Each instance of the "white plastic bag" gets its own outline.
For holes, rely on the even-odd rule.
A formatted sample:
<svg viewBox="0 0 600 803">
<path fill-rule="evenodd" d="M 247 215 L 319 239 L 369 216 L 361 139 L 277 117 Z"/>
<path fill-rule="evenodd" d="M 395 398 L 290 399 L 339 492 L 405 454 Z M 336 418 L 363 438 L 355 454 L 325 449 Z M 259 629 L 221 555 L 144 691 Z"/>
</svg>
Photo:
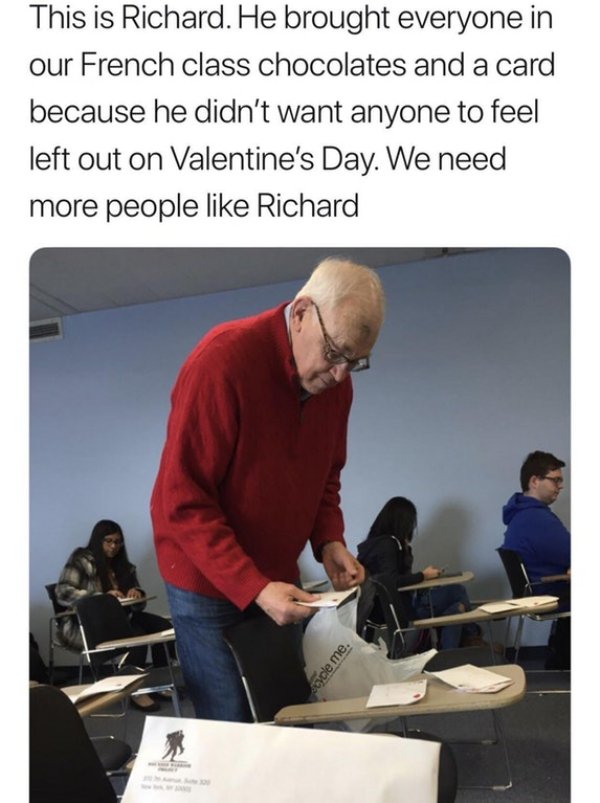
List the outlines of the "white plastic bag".
<svg viewBox="0 0 600 803">
<path fill-rule="evenodd" d="M 388 660 L 385 647 L 365 642 L 355 631 L 357 602 L 356 598 L 338 608 L 323 608 L 310 620 L 304 633 L 303 646 L 306 673 L 314 696 L 321 701 L 368 696 L 374 685 L 402 681 L 421 671 L 427 662 L 438 652 L 434 649 L 422 653 L 395 660 Z M 353 730 L 369 730 L 369 722 L 360 720 L 360 724 L 347 723 Z"/>
</svg>

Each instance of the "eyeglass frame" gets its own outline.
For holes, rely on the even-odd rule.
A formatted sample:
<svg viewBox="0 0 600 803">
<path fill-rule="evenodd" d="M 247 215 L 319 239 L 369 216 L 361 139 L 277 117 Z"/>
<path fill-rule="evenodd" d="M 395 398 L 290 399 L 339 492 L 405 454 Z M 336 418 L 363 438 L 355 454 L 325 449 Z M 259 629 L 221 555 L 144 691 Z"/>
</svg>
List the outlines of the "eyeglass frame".
<svg viewBox="0 0 600 803">
<path fill-rule="evenodd" d="M 370 360 L 369 356 L 356 359 L 351 359 L 339 351 L 328 334 L 325 328 L 318 305 L 312 300 L 312 304 L 316 312 L 324 341 L 323 355 L 326 361 L 332 365 L 346 365 L 348 371 L 354 373 L 370 369 Z"/>
<path fill-rule="evenodd" d="M 103 543 L 108 544 L 106 545 L 122 546 L 124 542 L 124 538 L 119 538 L 116 540 L 109 535 L 107 536 L 106 536 L 102 539 Z"/>
<path fill-rule="evenodd" d="M 561 477 L 551 477 L 547 475 L 541 477 L 542 480 L 549 480 L 553 482 L 556 488 L 559 488 L 561 485 L 564 486 L 564 479 L 561 475 Z"/>
</svg>

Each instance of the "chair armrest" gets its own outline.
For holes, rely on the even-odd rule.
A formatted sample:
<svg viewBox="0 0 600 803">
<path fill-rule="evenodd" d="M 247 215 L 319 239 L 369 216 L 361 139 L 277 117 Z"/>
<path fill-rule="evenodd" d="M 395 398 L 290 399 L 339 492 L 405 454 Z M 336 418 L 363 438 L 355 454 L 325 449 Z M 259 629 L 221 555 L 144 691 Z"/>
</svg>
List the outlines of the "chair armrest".
<svg viewBox="0 0 600 803">
<path fill-rule="evenodd" d="M 63 612 L 52 614 L 51 619 L 58 620 L 67 617 L 76 615 L 76 614 L 75 610 L 69 609 Z"/>
</svg>

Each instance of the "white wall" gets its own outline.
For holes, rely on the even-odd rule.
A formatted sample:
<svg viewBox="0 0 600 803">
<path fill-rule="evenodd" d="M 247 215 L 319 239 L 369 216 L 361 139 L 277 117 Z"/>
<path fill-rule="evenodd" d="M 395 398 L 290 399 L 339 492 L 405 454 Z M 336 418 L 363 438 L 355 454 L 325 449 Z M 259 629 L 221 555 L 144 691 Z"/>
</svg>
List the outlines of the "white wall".
<svg viewBox="0 0 600 803">
<path fill-rule="evenodd" d="M 569 259 L 563 252 L 547 249 L 502 249 L 379 269 L 387 296 L 387 319 L 368 372 L 356 376 L 347 465 L 343 475 L 343 503 L 349 544 L 355 548 L 383 503 L 394 494 L 410 496 L 419 508 L 420 524 L 415 549 L 417 564 L 435 563 L 474 570 L 477 579 L 468 588 L 474 597 L 509 593 L 495 549 L 502 542 L 501 506 L 517 487 L 520 463 L 530 449 L 546 449 L 569 461 L 570 446 L 569 335 Z M 282 284 L 64 318 L 64 340 L 31 345 L 31 445 L 30 576 L 31 627 L 42 648 L 46 645 L 49 608 L 43 585 L 54 581 L 73 547 L 86 543 L 93 524 L 100 518 L 113 518 L 123 525 L 131 557 L 147 590 L 160 595 L 153 610 L 167 610 L 153 552 L 148 502 L 162 446 L 171 387 L 180 364 L 201 335 L 217 322 L 254 313 L 293 296 L 300 283 Z M 554 509 L 569 526 L 570 510 L 568 483 Z M 320 569 L 305 552 L 301 565 L 306 577 L 319 577 Z M 526 635 L 528 643 L 543 643 L 545 630 L 532 626 Z"/>
</svg>

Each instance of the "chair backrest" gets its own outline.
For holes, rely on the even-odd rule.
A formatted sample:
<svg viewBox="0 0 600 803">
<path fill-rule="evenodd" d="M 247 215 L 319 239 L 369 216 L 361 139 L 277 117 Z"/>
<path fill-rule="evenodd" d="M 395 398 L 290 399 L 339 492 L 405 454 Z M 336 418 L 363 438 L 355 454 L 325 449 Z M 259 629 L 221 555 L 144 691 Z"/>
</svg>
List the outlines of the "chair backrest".
<svg viewBox="0 0 600 803">
<path fill-rule="evenodd" d="M 122 653 L 127 652 L 127 648 L 94 654 L 90 654 L 100 643 L 122 638 L 130 638 L 135 635 L 125 611 L 119 602 L 114 596 L 107 594 L 97 594 L 83 597 L 74 604 L 82 633 L 84 648 L 92 665 L 97 666 L 110 660 Z"/>
<path fill-rule="evenodd" d="M 531 595 L 532 591 L 528 575 L 522 560 L 519 554 L 513 550 L 500 547 L 496 550 L 500 557 L 506 573 L 512 592 L 513 598 L 519 598 Z"/>
<path fill-rule="evenodd" d="M 65 694 L 55 687 L 41 685 L 30 688 L 30 803 L 83 803 L 114 803 L 117 797 L 88 735 L 82 719 L 73 704 Z"/>
<path fill-rule="evenodd" d="M 244 685 L 253 716 L 256 722 L 272 721 L 276 712 L 285 706 L 306 703 L 311 693 L 311 689 L 305 674 L 301 654 L 301 632 L 298 625 L 279 626 L 268 617 L 261 614 L 225 630 L 224 637 L 234 656 Z"/>
<path fill-rule="evenodd" d="M 58 603 L 56 595 L 56 589 L 57 583 L 46 584 L 45 587 L 46 591 L 53 608 L 54 614 L 60 614 L 65 612 L 65 608 Z"/>
<path fill-rule="evenodd" d="M 368 576 L 363 584 L 359 601 L 359 614 L 357 618 L 357 630 L 361 636 L 364 628 L 381 621 L 388 635 L 389 658 L 398 658 L 405 654 L 407 646 L 402 632 L 411 626 L 408 610 L 401 594 L 396 587 L 393 576 L 384 574 Z"/>
</svg>

